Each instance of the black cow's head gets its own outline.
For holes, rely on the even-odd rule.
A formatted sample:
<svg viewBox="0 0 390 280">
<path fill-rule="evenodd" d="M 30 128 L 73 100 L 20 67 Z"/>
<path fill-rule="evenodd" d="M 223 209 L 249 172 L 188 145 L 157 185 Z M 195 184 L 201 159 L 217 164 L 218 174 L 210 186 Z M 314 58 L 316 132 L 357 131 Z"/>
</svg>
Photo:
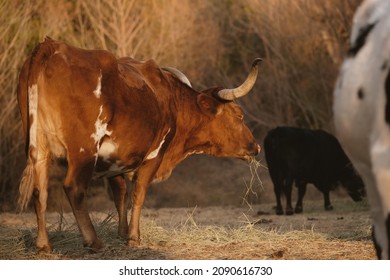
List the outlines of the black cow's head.
<svg viewBox="0 0 390 280">
<path fill-rule="evenodd" d="M 351 164 L 349 164 L 344 168 L 344 173 L 341 177 L 341 182 L 344 187 L 345 187 L 350 197 L 355 201 L 361 201 L 366 194 L 365 191 L 364 183 L 362 179 Z"/>
</svg>

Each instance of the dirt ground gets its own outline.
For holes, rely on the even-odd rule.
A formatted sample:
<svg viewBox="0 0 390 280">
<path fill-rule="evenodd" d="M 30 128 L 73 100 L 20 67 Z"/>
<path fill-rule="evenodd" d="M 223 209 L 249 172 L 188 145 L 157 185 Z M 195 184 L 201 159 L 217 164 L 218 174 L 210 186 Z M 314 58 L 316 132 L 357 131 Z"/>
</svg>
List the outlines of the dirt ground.
<svg viewBox="0 0 390 280">
<path fill-rule="evenodd" d="M 92 212 L 91 215 L 99 236 L 105 244 L 104 249 L 94 253 L 82 247 L 82 241 L 71 213 L 47 213 L 49 236 L 54 248 L 53 254 L 45 255 L 38 255 L 33 244 L 36 234 L 35 213 L 18 214 L 8 213 L 0 213 L 0 259 L 172 259 L 283 259 L 287 260 L 298 259 L 339 259 L 364 260 L 376 258 L 370 235 L 370 219 L 365 202 L 357 204 L 348 199 L 336 199 L 333 203 L 335 210 L 325 212 L 322 207 L 322 201 L 306 201 L 303 215 L 279 216 L 273 214 L 272 204 L 268 204 L 238 207 L 152 208 L 143 209 L 141 221 L 141 246 L 137 248 L 129 248 L 116 236 L 116 213 L 112 210 L 101 212 Z"/>
<path fill-rule="evenodd" d="M 53 255 L 38 255 L 34 244 L 36 236 L 36 219 L 31 207 L 29 212 L 18 214 L 12 209 L 0 213 L 0 259 L 185 259 L 241 259 L 265 259 L 300 260 L 313 259 L 324 260 L 328 259 L 367 260 L 376 258 L 371 238 L 371 222 L 366 202 L 356 203 L 351 200 L 342 189 L 331 193 L 331 200 L 334 207 L 334 211 L 324 211 L 322 195 L 313 186 L 309 186 L 304 201 L 304 214 L 289 216 L 278 216 L 273 213 L 274 200 L 273 187 L 262 159 L 255 175 L 244 161 L 197 156 L 186 160 L 176 168 L 170 179 L 160 184 L 151 186 L 146 199 L 141 219 L 141 246 L 137 248 L 130 248 L 125 245 L 125 241 L 117 237 L 117 218 L 114 205 L 110 197 L 108 188 L 95 183 L 90 187 L 88 200 L 91 217 L 99 237 L 106 246 L 98 252 L 93 252 L 83 247 L 81 237 L 66 199 L 61 187 L 51 187 L 49 194 L 49 205 L 47 217 L 49 237 L 54 249 Z M 296 199 L 296 189 L 292 200 Z"/>
</svg>

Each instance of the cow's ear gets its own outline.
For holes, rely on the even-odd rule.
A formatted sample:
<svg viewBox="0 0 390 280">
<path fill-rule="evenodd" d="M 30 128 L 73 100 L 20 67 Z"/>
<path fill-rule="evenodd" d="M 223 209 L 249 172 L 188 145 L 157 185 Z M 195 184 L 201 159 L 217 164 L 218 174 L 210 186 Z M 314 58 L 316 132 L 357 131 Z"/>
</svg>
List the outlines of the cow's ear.
<svg viewBox="0 0 390 280">
<path fill-rule="evenodd" d="M 220 102 L 218 102 L 218 100 L 211 96 L 204 93 L 202 93 L 198 95 L 197 100 L 198 105 L 203 113 L 207 114 L 208 115 L 217 115 L 222 111 L 222 107 Z"/>
</svg>

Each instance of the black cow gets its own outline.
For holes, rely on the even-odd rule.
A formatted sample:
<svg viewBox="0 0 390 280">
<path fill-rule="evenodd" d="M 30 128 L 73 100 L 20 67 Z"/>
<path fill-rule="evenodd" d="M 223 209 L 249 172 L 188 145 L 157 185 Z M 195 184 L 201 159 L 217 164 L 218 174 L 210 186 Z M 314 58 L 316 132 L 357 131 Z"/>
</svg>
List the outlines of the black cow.
<svg viewBox="0 0 390 280">
<path fill-rule="evenodd" d="M 328 193 L 335 189 L 339 183 L 346 187 L 348 193 L 354 201 L 360 201 L 364 195 L 364 187 L 363 182 L 360 177 L 355 171 L 349 159 L 334 136 L 322 130 L 313 130 L 289 127 L 278 127 L 270 131 L 265 138 L 264 143 L 265 156 L 271 178 L 273 182 L 276 199 L 276 214 L 283 215 L 283 208 L 281 204 L 281 194 L 284 193 L 287 201 L 286 211 L 286 215 L 293 215 L 293 209 L 291 203 L 291 197 L 292 187 L 294 180 L 298 190 L 298 198 L 295 209 L 295 213 L 303 212 L 302 201 L 306 191 L 306 185 L 311 182 L 323 193 L 325 210 L 333 210 Z"/>
</svg>

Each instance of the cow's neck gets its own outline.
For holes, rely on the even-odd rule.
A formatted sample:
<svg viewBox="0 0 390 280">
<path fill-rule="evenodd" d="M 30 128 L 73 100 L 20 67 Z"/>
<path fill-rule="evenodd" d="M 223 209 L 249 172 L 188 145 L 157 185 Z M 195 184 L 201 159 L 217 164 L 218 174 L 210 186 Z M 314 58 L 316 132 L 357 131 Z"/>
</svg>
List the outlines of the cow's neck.
<svg viewBox="0 0 390 280">
<path fill-rule="evenodd" d="M 208 153 L 208 143 L 204 143 L 200 141 L 197 135 L 202 126 L 202 117 L 204 117 L 199 109 L 196 100 L 196 95 L 193 93 L 187 93 L 187 90 L 179 93 L 180 94 L 175 101 L 176 113 L 176 118 L 175 122 L 176 128 L 175 135 L 165 153 L 161 164 L 156 175 L 158 181 L 166 179 L 171 173 L 174 167 L 187 157 L 192 154 Z"/>
<path fill-rule="evenodd" d="M 204 119 L 208 117 L 202 113 L 197 103 L 197 95 L 191 94 L 187 102 L 183 102 L 182 107 L 178 111 L 176 123 L 176 130 L 177 130 L 175 139 L 172 139 L 177 141 L 176 145 L 177 144 L 181 143 L 181 148 L 178 152 L 182 158 L 182 160 L 189 155 L 197 153 L 208 153 L 209 148 L 210 144 L 208 143 L 207 139 L 201 140 L 199 136 L 199 132 L 204 128 L 204 124 L 208 122 Z"/>
</svg>

